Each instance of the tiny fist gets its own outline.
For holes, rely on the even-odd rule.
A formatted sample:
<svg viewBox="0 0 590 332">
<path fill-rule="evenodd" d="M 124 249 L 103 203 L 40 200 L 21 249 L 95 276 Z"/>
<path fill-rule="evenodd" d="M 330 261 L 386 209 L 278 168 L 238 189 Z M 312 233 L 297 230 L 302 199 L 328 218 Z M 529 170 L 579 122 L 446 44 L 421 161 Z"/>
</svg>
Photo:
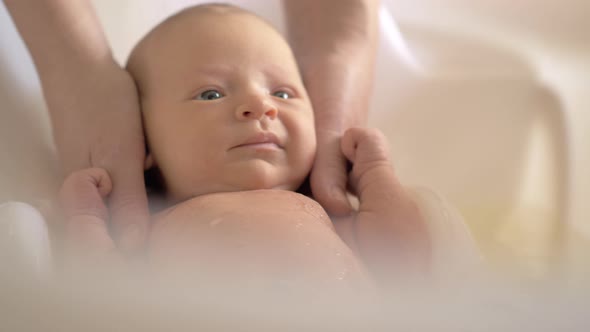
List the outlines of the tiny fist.
<svg viewBox="0 0 590 332">
<path fill-rule="evenodd" d="M 90 214 L 105 219 L 108 217 L 108 212 L 102 199 L 109 195 L 112 189 L 112 183 L 108 174 L 104 169 L 94 168 L 77 171 L 68 176 L 61 188 L 60 195 L 62 206 L 67 217 L 84 214 Z"/>
<path fill-rule="evenodd" d="M 62 186 L 62 192 L 74 192 L 78 193 L 98 190 L 101 197 L 105 197 L 109 195 L 112 189 L 112 183 L 107 171 L 101 168 L 88 168 L 90 169 L 85 169 L 74 172 L 67 177 Z"/>
<path fill-rule="evenodd" d="M 351 162 L 356 163 L 372 162 L 380 160 L 389 161 L 389 149 L 386 137 L 379 130 L 371 128 L 349 128 L 344 134 L 342 138 L 341 145 L 342 152 Z"/>
</svg>

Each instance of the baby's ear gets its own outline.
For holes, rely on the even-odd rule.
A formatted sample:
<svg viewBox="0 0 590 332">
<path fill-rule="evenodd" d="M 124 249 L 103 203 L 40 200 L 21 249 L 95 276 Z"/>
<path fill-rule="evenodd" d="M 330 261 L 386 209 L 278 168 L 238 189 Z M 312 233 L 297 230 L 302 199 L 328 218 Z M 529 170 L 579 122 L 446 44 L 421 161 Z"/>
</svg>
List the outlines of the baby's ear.
<svg viewBox="0 0 590 332">
<path fill-rule="evenodd" d="M 148 170 L 155 166 L 156 164 L 152 154 L 147 152 L 144 164 L 144 170 Z"/>
</svg>

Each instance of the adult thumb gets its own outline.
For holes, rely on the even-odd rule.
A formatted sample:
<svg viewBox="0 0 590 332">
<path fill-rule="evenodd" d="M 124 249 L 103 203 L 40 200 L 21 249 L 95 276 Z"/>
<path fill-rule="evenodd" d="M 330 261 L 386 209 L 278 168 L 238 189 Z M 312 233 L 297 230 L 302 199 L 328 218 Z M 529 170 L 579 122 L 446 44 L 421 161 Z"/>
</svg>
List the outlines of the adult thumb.
<svg viewBox="0 0 590 332">
<path fill-rule="evenodd" d="M 310 180 L 311 187 L 314 198 L 322 205 L 331 216 L 346 216 L 352 212 L 352 208 L 346 195 L 346 191 L 348 176 L 346 169 L 346 159 L 342 154 L 337 140 L 332 144 L 325 144 L 323 148 L 318 147 L 318 151 L 314 165 L 312 169 Z"/>
<path fill-rule="evenodd" d="M 147 237 L 149 230 L 149 214 L 148 205 L 142 170 L 138 169 L 126 169 L 113 172 L 113 190 L 109 200 L 109 205 L 111 216 L 111 223 L 115 240 L 119 249 L 126 255 L 133 255 L 137 254 L 145 248 Z"/>
</svg>

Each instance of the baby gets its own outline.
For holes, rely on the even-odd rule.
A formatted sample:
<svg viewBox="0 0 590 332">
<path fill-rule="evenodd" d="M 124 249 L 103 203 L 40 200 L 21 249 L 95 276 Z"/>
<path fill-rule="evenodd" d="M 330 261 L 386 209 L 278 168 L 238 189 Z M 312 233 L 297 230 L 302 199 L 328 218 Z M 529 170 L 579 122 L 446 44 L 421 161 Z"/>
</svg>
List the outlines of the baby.
<svg viewBox="0 0 590 332">
<path fill-rule="evenodd" d="M 437 238 L 443 238 L 450 242 L 466 243 L 470 240 L 460 221 L 452 217 L 441 218 L 443 204 L 436 203 L 434 210 L 421 202 L 432 198 L 413 194 L 400 185 L 391 165 L 384 136 L 375 130 L 355 128 L 346 131 L 341 140 L 342 152 L 352 165 L 349 177 L 350 190 L 358 197 L 358 207 L 353 215 L 331 219 L 316 201 L 300 193 L 313 164 L 316 150 L 313 110 L 295 60 L 288 44 L 274 28 L 253 14 L 232 6 L 215 4 L 191 7 L 165 20 L 140 41 L 131 54 L 127 68 L 136 81 L 140 98 L 148 147 L 145 169 L 158 173 L 161 182 L 165 208 L 152 215 L 152 228 L 146 255 L 149 267 L 158 273 L 174 271 L 176 275 L 247 280 L 313 283 L 317 285 L 344 285 L 348 287 L 364 287 L 375 282 L 382 283 L 406 272 L 430 275 L 441 251 L 450 252 Z M 108 197 L 111 187 L 108 174 L 102 169 L 89 169 L 74 173 L 64 183 L 61 196 L 69 224 L 106 220 L 109 212 L 102 201 Z M 86 210 L 93 207 L 94 214 L 79 215 L 76 211 Z"/>
</svg>

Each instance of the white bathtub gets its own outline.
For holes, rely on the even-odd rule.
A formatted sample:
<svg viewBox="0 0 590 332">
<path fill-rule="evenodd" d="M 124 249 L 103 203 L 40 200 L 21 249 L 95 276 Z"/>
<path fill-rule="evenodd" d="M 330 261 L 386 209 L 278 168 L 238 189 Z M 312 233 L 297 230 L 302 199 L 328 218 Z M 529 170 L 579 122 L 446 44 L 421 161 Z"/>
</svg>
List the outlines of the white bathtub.
<svg viewBox="0 0 590 332">
<path fill-rule="evenodd" d="M 549 267 L 565 262 L 572 244 L 583 243 L 571 240 L 590 236 L 590 207 L 584 201 L 590 192 L 590 120 L 588 87 L 590 83 L 590 4 L 586 1 L 521 1 L 517 6 L 513 1 L 421 0 L 384 0 L 381 13 L 382 43 L 379 54 L 375 93 L 371 114 L 371 124 L 385 131 L 390 140 L 396 168 L 404 181 L 434 187 L 448 197 L 463 213 L 491 262 L 519 269 L 532 276 L 546 276 Z M 0 202 L 11 199 L 29 201 L 44 198 L 60 184 L 46 113 L 37 78 L 29 56 L 14 29 L 4 7 L 0 5 L 0 172 Z M 142 6 L 143 1 L 94 0 L 117 59 L 123 62 L 133 43 L 157 21 L 191 1 L 155 1 L 153 6 Z M 247 6 L 281 26 L 280 1 L 243 1 L 233 1 Z"/>
</svg>

